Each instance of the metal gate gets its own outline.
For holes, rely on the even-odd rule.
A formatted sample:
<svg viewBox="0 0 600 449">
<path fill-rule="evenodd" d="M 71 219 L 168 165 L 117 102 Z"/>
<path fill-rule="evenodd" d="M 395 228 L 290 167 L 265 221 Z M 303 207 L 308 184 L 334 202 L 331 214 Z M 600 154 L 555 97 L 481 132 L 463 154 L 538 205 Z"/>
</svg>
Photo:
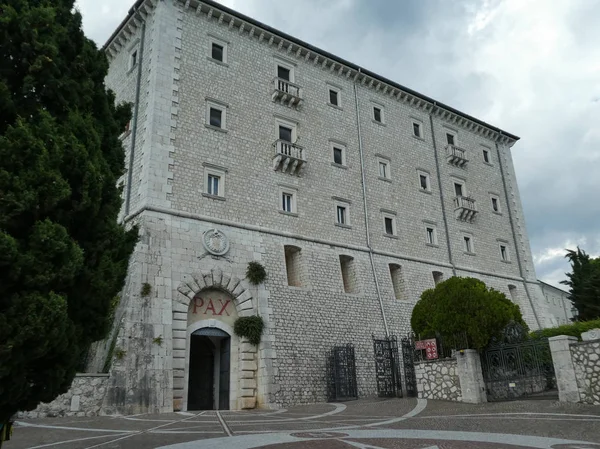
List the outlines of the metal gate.
<svg viewBox="0 0 600 449">
<path fill-rule="evenodd" d="M 328 364 L 329 382 L 328 397 L 330 401 L 339 401 L 357 399 L 358 395 L 357 390 L 355 355 L 354 347 L 350 343 L 342 346 L 337 346 L 333 348 L 329 356 Z"/>
<path fill-rule="evenodd" d="M 402 397 L 402 392 L 401 379 L 399 370 L 400 368 L 397 337 L 393 336 L 382 339 L 377 339 L 373 335 L 373 340 L 375 360 L 377 387 L 379 397 Z"/>
<path fill-rule="evenodd" d="M 402 354 L 404 369 L 404 375 L 407 397 L 417 397 L 417 385 L 414 365 L 415 347 L 414 338 L 412 334 L 409 334 L 401 339 L 402 349 Z"/>
<path fill-rule="evenodd" d="M 501 343 L 490 346 L 482 352 L 481 357 L 483 375 L 486 386 L 488 401 L 498 401 L 516 399 L 520 397 L 539 394 L 543 397 L 553 395 L 552 391 L 557 389 L 553 363 L 548 339 L 511 344 Z"/>
</svg>

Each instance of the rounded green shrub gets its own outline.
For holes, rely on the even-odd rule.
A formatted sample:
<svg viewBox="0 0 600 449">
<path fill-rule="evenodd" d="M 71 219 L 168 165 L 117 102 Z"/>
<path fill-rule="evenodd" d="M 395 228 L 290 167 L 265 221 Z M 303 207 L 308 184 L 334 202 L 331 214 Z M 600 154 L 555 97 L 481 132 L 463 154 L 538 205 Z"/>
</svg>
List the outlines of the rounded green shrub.
<svg viewBox="0 0 600 449">
<path fill-rule="evenodd" d="M 593 329 L 600 328 L 600 319 L 596 320 L 582 321 L 551 328 L 548 328 L 534 331 L 530 333 L 530 337 L 534 339 L 542 339 L 561 335 L 574 336 L 581 340 L 581 334 Z"/>
<path fill-rule="evenodd" d="M 260 343 L 264 326 L 263 319 L 259 316 L 251 316 L 247 317 L 241 317 L 236 320 L 234 324 L 234 333 L 239 337 L 244 337 L 248 339 L 251 344 L 257 345 Z"/>
<path fill-rule="evenodd" d="M 414 332 L 420 334 L 420 338 L 431 338 L 437 335 L 450 338 L 464 332 L 468 338 L 469 346 L 474 349 L 483 349 L 493 337 L 500 338 L 504 329 L 512 321 L 527 327 L 523 320 L 519 307 L 508 299 L 504 294 L 492 288 L 488 288 L 482 281 L 472 278 L 453 277 L 438 284 L 435 288 L 424 291 L 414 308 L 411 319 L 411 325 Z"/>
<path fill-rule="evenodd" d="M 246 274 L 247 279 L 253 284 L 257 285 L 261 283 L 265 280 L 267 275 L 264 266 L 260 263 L 256 261 L 252 261 L 248 263 Z"/>
</svg>

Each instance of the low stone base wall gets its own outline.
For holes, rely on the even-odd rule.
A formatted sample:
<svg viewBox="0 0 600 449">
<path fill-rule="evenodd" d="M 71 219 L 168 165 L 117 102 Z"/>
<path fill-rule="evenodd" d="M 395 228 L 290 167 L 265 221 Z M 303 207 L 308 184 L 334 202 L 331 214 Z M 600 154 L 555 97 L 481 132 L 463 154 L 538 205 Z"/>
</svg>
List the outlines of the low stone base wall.
<svg viewBox="0 0 600 449">
<path fill-rule="evenodd" d="M 462 401 L 462 397 L 459 378 L 457 372 L 457 362 L 455 358 L 430 361 L 427 361 L 415 364 L 415 373 L 417 382 L 418 398 L 433 399 L 455 401 Z"/>
<path fill-rule="evenodd" d="M 580 397 L 580 402 L 596 405 L 600 405 L 600 340 L 586 341 L 579 343 L 572 344 L 570 347 L 572 360 L 574 366 L 576 381 Z"/>
<path fill-rule="evenodd" d="M 40 404 L 35 410 L 27 412 L 20 412 L 18 416 L 22 418 L 56 417 L 65 416 L 97 416 L 100 412 L 107 389 L 109 374 L 86 374 L 76 374 L 69 391 L 59 396 L 53 402 Z"/>
</svg>

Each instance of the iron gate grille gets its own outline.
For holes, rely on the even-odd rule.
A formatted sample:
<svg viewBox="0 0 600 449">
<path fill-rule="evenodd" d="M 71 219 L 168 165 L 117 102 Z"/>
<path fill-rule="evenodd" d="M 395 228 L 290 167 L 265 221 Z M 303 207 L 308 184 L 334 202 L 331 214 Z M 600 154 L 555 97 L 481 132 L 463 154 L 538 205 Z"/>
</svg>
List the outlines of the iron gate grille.
<svg viewBox="0 0 600 449">
<path fill-rule="evenodd" d="M 354 347 L 350 343 L 342 346 L 337 346 L 333 348 L 329 357 L 328 365 L 329 377 L 329 386 L 328 397 L 330 401 L 339 401 L 357 399 L 358 395 L 357 390 L 355 355 Z"/>
<path fill-rule="evenodd" d="M 404 370 L 404 374 L 407 397 L 417 397 L 417 387 L 415 370 L 414 366 L 415 348 L 414 338 L 412 334 L 409 334 L 401 339 Z"/>
<path fill-rule="evenodd" d="M 548 340 L 538 340 L 514 344 L 499 344 L 488 347 L 481 355 L 482 369 L 489 401 L 509 400 L 533 394 L 537 394 L 556 389 L 556 381 L 553 363 Z"/>
<path fill-rule="evenodd" d="M 401 378 L 399 370 L 400 366 L 399 359 L 397 338 L 394 336 L 382 339 L 377 339 L 373 336 L 377 386 L 379 397 L 402 397 L 402 393 Z"/>
</svg>

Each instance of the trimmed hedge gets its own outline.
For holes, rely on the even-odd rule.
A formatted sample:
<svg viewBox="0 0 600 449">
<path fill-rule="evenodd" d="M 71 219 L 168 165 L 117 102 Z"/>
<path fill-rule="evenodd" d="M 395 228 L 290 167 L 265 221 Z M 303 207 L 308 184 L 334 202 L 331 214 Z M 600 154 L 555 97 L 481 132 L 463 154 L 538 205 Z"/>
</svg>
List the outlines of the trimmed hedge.
<svg viewBox="0 0 600 449">
<path fill-rule="evenodd" d="M 600 328 L 600 319 L 588 321 L 576 322 L 566 325 L 562 325 L 554 328 L 550 328 L 534 331 L 529 334 L 532 339 L 542 339 L 562 335 L 573 336 L 581 340 L 581 333 L 597 328 Z"/>
</svg>

